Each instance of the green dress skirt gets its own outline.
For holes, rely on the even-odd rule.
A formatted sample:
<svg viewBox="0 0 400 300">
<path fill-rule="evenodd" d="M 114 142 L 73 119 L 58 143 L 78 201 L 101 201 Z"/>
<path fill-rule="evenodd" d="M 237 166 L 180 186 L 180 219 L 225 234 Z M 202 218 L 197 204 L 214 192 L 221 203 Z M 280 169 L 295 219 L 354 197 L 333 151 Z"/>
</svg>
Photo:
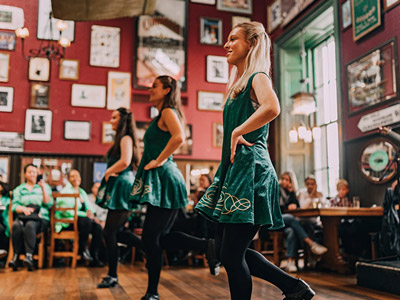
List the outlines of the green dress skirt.
<svg viewBox="0 0 400 300">
<path fill-rule="evenodd" d="M 149 126 L 144 136 L 144 152 L 136 176 L 130 199 L 133 203 L 140 204 L 148 203 L 157 207 L 171 209 L 177 209 L 187 206 L 188 200 L 185 181 L 181 172 L 178 168 L 171 155 L 163 165 L 157 168 L 146 170 L 143 169 L 151 160 L 155 160 L 165 148 L 172 135 L 168 131 L 164 131 L 159 128 L 157 123 L 161 116 L 161 111 L 159 116 L 154 119 Z"/>
<path fill-rule="evenodd" d="M 261 225 L 265 225 L 270 229 L 278 229 L 284 227 L 279 204 L 279 187 L 277 177 L 268 152 L 267 143 L 269 124 L 244 135 L 245 140 L 255 145 L 249 147 L 242 144 L 237 146 L 234 164 L 230 163 L 230 148 L 232 131 L 248 119 L 255 111 L 255 103 L 250 96 L 252 81 L 256 73 L 250 77 L 245 90 L 234 99 L 228 98 L 223 111 L 223 127 L 224 133 L 221 163 L 217 171 L 212 184 L 198 203 L 195 209 L 202 215 L 212 220 L 222 223 L 245 223 Z"/>
</svg>

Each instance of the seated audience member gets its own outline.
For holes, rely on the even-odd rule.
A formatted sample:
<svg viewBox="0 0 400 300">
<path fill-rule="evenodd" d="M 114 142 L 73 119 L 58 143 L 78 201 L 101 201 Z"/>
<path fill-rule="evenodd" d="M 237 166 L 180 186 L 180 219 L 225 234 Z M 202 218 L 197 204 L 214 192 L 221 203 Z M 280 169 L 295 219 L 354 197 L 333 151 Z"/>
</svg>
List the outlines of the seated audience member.
<svg viewBox="0 0 400 300">
<path fill-rule="evenodd" d="M 87 193 L 80 187 L 81 181 L 80 172 L 74 169 L 68 173 L 68 183 L 60 192 L 66 194 L 79 193 L 80 197 L 78 203 L 78 220 L 79 242 L 79 252 L 83 259 L 91 262 L 91 266 L 98 267 L 103 267 L 104 265 L 99 259 L 99 250 L 102 239 L 102 227 L 94 221 L 94 217 L 93 209 L 90 202 L 89 202 Z M 75 199 L 73 198 L 57 198 L 56 203 L 58 207 L 73 207 Z M 73 211 L 57 211 L 56 218 L 62 218 L 71 219 L 75 216 Z M 66 223 L 56 223 L 56 232 L 60 232 L 63 228 L 67 228 L 73 225 Z M 92 234 L 91 251 L 88 250 L 88 242 L 89 234 Z"/>
<path fill-rule="evenodd" d="M 0 266 L 4 268 L 4 261 L 6 257 L 8 252 L 7 251 L 9 243 L 8 239 L 9 235 L 8 211 L 8 206 L 10 202 L 10 200 L 9 193 L 4 183 L 0 181 L 0 208 L 1 206 L 0 213 Z"/>
<path fill-rule="evenodd" d="M 100 186 L 100 182 L 94 182 L 92 186 L 91 191 L 92 193 L 88 195 L 88 198 L 90 202 L 93 209 L 94 215 L 95 213 L 95 217 L 94 219 L 96 223 L 100 224 L 103 229 L 104 229 L 105 224 L 107 216 L 108 210 L 102 208 L 95 203 L 96 201 L 96 197 Z"/>
<path fill-rule="evenodd" d="M 41 232 L 46 232 L 49 225 L 50 215 L 49 210 L 53 204 L 50 186 L 41 179 L 37 182 L 38 178 L 38 172 L 37 167 L 32 164 L 29 164 L 24 167 L 25 182 L 14 189 L 13 194 L 12 211 L 16 213 L 16 217 L 11 230 L 12 243 L 14 251 L 14 255 L 12 259 L 9 263 L 9 267 L 16 271 L 18 267 L 19 256 L 25 248 L 26 257 L 22 263 L 29 271 L 33 271 L 33 260 L 32 256 L 34 252 L 36 244 L 36 235 Z"/>
<path fill-rule="evenodd" d="M 202 238 L 213 239 L 215 234 L 215 223 L 212 222 L 200 215 L 195 211 L 193 215 L 195 221 L 195 225 L 193 235 Z M 194 207 L 197 203 L 203 196 L 212 182 L 210 175 L 206 174 L 201 174 L 199 181 L 199 186 L 196 192 L 196 204 L 195 202 Z"/>
<path fill-rule="evenodd" d="M 315 207 L 319 205 L 317 204 L 322 204 L 323 196 L 321 192 L 317 191 L 317 183 L 315 178 L 314 175 L 309 175 L 305 180 L 305 182 L 306 190 L 300 192 L 298 197 L 300 206 L 302 209 L 311 208 L 317 208 Z"/>
<path fill-rule="evenodd" d="M 327 248 L 312 240 L 308 235 L 300 223 L 294 216 L 287 212 L 282 214 L 285 225 L 284 229 L 287 245 L 287 253 L 288 261 L 286 271 L 291 272 L 297 272 L 297 268 L 295 263 L 295 259 L 298 248 L 298 242 L 305 242 L 310 248 L 312 252 L 317 255 L 321 255 L 327 252 Z M 297 183 L 294 174 L 291 172 L 284 172 L 281 176 L 279 186 L 280 184 L 280 205 L 282 212 L 296 209 L 300 206 L 295 193 L 297 189 Z"/>
<path fill-rule="evenodd" d="M 337 183 L 337 196 L 331 200 L 331 206 L 344 207 L 351 207 L 353 203 L 349 200 L 348 196 L 349 190 L 349 186 L 348 182 L 344 179 L 340 179 Z"/>
</svg>

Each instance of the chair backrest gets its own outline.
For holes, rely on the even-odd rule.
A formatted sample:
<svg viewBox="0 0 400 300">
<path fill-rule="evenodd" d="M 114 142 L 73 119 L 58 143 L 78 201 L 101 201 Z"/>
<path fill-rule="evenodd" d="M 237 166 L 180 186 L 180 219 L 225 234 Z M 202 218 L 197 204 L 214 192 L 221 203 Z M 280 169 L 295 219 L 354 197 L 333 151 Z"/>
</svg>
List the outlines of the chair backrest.
<svg viewBox="0 0 400 300">
<path fill-rule="evenodd" d="M 56 222 L 57 223 L 68 223 L 73 224 L 75 230 L 76 228 L 77 230 L 78 222 L 78 203 L 80 195 L 79 193 L 72 193 L 68 194 L 60 193 L 52 193 L 53 198 L 54 200 L 54 204 L 51 211 L 51 228 L 52 232 L 54 231 Z M 57 198 L 74 198 L 74 206 L 72 207 L 57 207 Z M 74 215 L 73 219 L 61 218 L 56 218 L 56 211 L 74 211 Z"/>
<path fill-rule="evenodd" d="M 9 194 L 10 196 L 10 200 L 8 210 L 9 225 L 10 231 L 10 238 L 11 236 L 11 229 L 13 225 L 13 215 L 12 208 L 13 194 L 11 190 Z M 11 241 L 11 238 L 10 239 Z"/>
</svg>

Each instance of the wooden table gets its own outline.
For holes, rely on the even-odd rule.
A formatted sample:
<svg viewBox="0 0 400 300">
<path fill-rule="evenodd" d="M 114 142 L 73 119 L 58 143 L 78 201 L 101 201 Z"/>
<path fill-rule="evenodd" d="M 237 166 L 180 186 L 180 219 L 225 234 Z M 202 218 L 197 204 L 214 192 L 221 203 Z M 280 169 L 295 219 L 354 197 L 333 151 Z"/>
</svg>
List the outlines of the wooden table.
<svg viewBox="0 0 400 300">
<path fill-rule="evenodd" d="M 301 209 L 286 211 L 289 213 L 297 217 L 313 217 L 320 216 L 323 226 L 323 231 L 324 245 L 329 249 L 323 256 L 321 262 L 321 267 L 341 273 L 346 273 L 349 271 L 348 266 L 342 259 L 339 249 L 339 243 L 338 228 L 342 218 L 351 217 L 381 217 L 383 214 L 383 208 L 381 207 L 362 208 L 342 207 L 335 207 L 331 208 L 309 209 Z"/>
</svg>

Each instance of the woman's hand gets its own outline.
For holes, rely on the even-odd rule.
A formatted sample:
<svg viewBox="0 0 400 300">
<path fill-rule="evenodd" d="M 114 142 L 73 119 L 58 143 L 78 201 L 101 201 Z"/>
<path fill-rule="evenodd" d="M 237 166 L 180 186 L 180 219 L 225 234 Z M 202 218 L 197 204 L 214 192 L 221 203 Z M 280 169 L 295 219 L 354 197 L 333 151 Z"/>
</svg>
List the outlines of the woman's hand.
<svg viewBox="0 0 400 300">
<path fill-rule="evenodd" d="M 160 163 L 156 160 L 151 160 L 144 168 L 144 170 L 148 170 L 160 167 L 161 165 L 162 167 L 162 163 Z"/>
<path fill-rule="evenodd" d="M 243 144 L 247 146 L 253 146 L 254 144 L 255 143 L 251 143 L 245 140 L 242 135 L 239 135 L 236 130 L 233 130 L 231 138 L 231 155 L 230 160 L 233 165 L 235 156 L 236 152 L 236 149 L 238 144 Z"/>
</svg>

